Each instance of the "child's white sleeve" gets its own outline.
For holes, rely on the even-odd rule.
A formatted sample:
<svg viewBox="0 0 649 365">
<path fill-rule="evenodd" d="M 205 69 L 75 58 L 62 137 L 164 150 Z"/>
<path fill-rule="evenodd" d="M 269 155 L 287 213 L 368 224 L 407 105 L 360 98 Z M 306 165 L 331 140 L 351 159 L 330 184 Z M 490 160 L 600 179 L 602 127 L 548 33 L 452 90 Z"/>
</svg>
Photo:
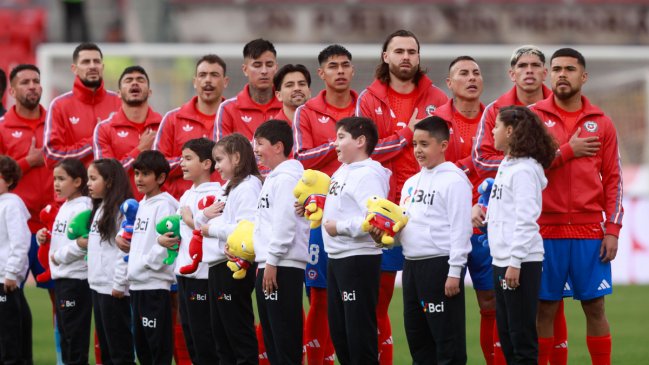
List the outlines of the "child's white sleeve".
<svg viewBox="0 0 649 365">
<path fill-rule="evenodd" d="M 166 204 L 157 209 L 154 221 L 152 225 L 147 228 L 153 231 L 146 234 L 146 239 L 155 240 L 151 246 L 151 250 L 143 255 L 144 261 L 149 268 L 154 271 L 161 271 L 166 265 L 162 262 L 167 256 L 167 248 L 159 244 L 157 240 L 160 235 L 155 229 L 157 222 L 168 216 L 176 214 L 176 208 L 170 204 Z"/>
<path fill-rule="evenodd" d="M 448 184 L 446 202 L 448 217 L 450 224 L 450 237 L 449 268 L 448 277 L 460 278 L 462 270 L 466 265 L 468 256 L 471 250 L 471 245 L 470 240 L 472 232 L 471 217 L 472 190 L 470 184 L 463 182 L 457 182 Z"/>
<path fill-rule="evenodd" d="M 528 170 L 521 170 L 512 175 L 512 184 L 514 201 L 515 219 L 515 223 L 511 245 L 510 267 L 520 268 L 522 260 L 527 257 L 532 241 L 537 234 L 539 229 L 537 221 L 541 213 L 541 202 L 537 197 L 541 188 L 538 184 L 538 179 L 532 171 Z"/>
<path fill-rule="evenodd" d="M 217 224 L 210 224 L 209 231 L 210 236 L 218 238 L 222 242 L 227 241 L 227 237 L 233 232 L 239 222 L 243 220 L 254 221 L 257 210 L 257 205 L 260 191 L 259 187 L 246 184 L 241 184 L 231 191 L 225 206 L 230 205 L 227 210 L 234 210 L 234 223 L 229 223 L 222 219 L 213 221 Z"/>
<path fill-rule="evenodd" d="M 266 263 L 272 265 L 277 266 L 278 262 L 287 254 L 294 242 L 297 230 L 299 217 L 295 214 L 294 203 L 293 190 L 298 180 L 285 178 L 276 182 L 276 188 L 273 193 L 274 201 L 271 226 L 272 230 L 271 237 L 269 237 L 268 255 Z"/>
<path fill-rule="evenodd" d="M 17 280 L 21 275 L 25 267 L 28 260 L 28 253 L 31 242 L 31 236 L 29 228 L 27 224 L 29 217 L 22 213 L 18 206 L 12 204 L 7 207 L 5 224 L 7 232 L 11 232 L 9 235 L 9 252 L 5 268 L 5 279 Z"/>
<path fill-rule="evenodd" d="M 336 229 L 339 235 L 355 238 L 366 235 L 370 235 L 362 230 L 362 224 L 366 217 L 367 209 L 367 202 L 369 198 L 376 195 L 382 198 L 387 197 L 389 187 L 385 181 L 383 181 L 374 174 L 367 174 L 361 178 L 352 194 L 354 201 L 348 203 L 357 205 L 363 213 L 362 215 L 351 217 L 346 220 L 340 220 L 336 222 Z"/>
<path fill-rule="evenodd" d="M 113 278 L 113 289 L 122 292 L 126 292 L 128 286 L 127 271 L 128 263 L 123 259 L 128 255 L 119 249 L 119 253 L 116 256 L 116 260 Z"/>
</svg>

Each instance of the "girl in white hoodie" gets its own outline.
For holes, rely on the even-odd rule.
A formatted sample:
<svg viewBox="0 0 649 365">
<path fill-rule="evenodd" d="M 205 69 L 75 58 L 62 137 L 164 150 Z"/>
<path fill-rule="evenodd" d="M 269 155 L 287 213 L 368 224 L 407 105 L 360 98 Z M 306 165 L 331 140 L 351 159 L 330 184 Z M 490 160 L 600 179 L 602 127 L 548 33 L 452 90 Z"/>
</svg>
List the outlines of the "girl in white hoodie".
<svg viewBox="0 0 649 365">
<path fill-rule="evenodd" d="M 536 316 L 544 250 L 537 220 L 541 214 L 542 202 L 542 191 L 547 184 L 543 168 L 549 168 L 555 156 L 556 144 L 536 114 L 524 107 L 513 106 L 500 109 L 493 132 L 495 148 L 504 152 L 505 157 L 499 167 L 491 193 L 487 214 L 489 244 L 493 261 L 493 271 L 496 294 L 496 320 L 503 353 L 508 364 L 537 364 L 538 348 L 536 328 Z"/>
<path fill-rule="evenodd" d="M 54 178 L 54 189 L 58 199 L 65 199 L 56 217 L 51 234 L 50 259 L 50 267 L 54 286 L 57 324 L 60 334 L 60 340 L 63 363 L 88 364 L 88 353 L 92 307 L 91 294 L 88 282 L 88 269 L 86 259 L 88 239 L 81 237 L 76 240 L 70 240 L 67 236 L 67 229 L 72 219 L 78 214 L 91 208 L 91 202 L 87 195 L 87 188 L 86 184 L 88 179 L 86 169 L 80 160 L 69 158 L 61 161 L 53 170 Z M 45 227 L 37 232 L 37 240 L 42 243 L 45 241 Z"/>
</svg>

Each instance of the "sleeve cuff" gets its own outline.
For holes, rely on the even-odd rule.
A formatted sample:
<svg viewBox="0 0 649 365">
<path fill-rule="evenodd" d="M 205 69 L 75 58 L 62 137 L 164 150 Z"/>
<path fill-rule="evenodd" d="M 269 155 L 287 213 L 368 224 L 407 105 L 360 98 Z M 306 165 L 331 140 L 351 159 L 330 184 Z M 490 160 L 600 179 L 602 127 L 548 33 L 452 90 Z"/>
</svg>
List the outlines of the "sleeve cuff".
<svg viewBox="0 0 649 365">
<path fill-rule="evenodd" d="M 448 277 L 459 278 L 461 278 L 461 274 L 463 267 L 459 266 L 450 266 L 449 269 L 448 273 Z"/>
<path fill-rule="evenodd" d="M 5 276 L 4 274 L 5 279 L 7 279 L 17 281 L 17 275 L 13 273 L 9 272 L 5 272 Z"/>
<path fill-rule="evenodd" d="M 18 160 L 18 164 L 23 174 L 23 175 L 28 172 L 31 168 L 31 167 L 27 161 L 26 158 L 23 158 Z"/>
<path fill-rule="evenodd" d="M 414 132 L 408 127 L 404 128 L 400 131 L 401 136 L 405 138 L 408 143 L 411 143 L 413 138 Z"/>
<path fill-rule="evenodd" d="M 520 269 L 521 267 L 522 259 L 512 256 L 510 259 L 509 266 Z"/>
<path fill-rule="evenodd" d="M 266 264 L 269 264 L 274 266 L 278 266 L 279 261 L 280 261 L 279 257 L 269 254 L 266 260 Z"/>
<path fill-rule="evenodd" d="M 569 143 L 565 144 L 559 148 L 559 153 L 564 162 L 566 162 L 574 158 L 574 150 L 570 147 Z"/>
<path fill-rule="evenodd" d="M 608 222 L 605 225 L 605 234 L 607 235 L 611 235 L 619 238 L 619 234 L 622 226 L 614 223 Z"/>
<path fill-rule="evenodd" d="M 126 294 L 127 290 L 127 285 L 114 284 L 112 289 L 118 291 L 119 291 Z"/>
</svg>

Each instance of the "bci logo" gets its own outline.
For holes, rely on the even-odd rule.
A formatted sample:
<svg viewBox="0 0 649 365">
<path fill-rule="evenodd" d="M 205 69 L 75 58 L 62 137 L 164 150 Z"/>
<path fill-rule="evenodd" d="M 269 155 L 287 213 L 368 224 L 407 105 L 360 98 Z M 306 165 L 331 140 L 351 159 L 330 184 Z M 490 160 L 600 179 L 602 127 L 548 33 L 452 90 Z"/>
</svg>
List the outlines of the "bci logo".
<svg viewBox="0 0 649 365">
<path fill-rule="evenodd" d="M 145 220 L 139 218 L 138 217 L 134 225 L 134 231 L 146 231 L 148 226 L 149 221 L 149 217 Z"/>
<path fill-rule="evenodd" d="M 270 293 L 265 293 L 265 300 L 276 301 L 278 300 L 278 291 L 276 290 Z"/>
<path fill-rule="evenodd" d="M 423 301 L 421 301 L 422 308 L 425 313 L 443 313 L 444 311 L 444 304 L 443 300 L 440 304 L 430 303 L 426 303 Z"/>
<path fill-rule="evenodd" d="M 7 302 L 7 297 L 5 294 L 4 296 L 0 296 L 0 302 L 5 303 L 3 302 Z"/>
<path fill-rule="evenodd" d="M 203 294 L 192 292 L 190 296 L 190 300 L 193 301 L 206 301 L 207 299 L 207 294 Z"/>
<path fill-rule="evenodd" d="M 55 233 L 59 233 L 61 234 L 66 233 L 67 223 L 67 221 L 60 221 L 56 220 L 53 226 L 52 231 Z"/>
<path fill-rule="evenodd" d="M 60 307 L 63 308 L 74 308 L 76 305 L 76 301 L 74 300 L 60 300 Z"/>
<path fill-rule="evenodd" d="M 142 317 L 142 326 L 145 327 L 152 328 L 156 328 L 157 324 L 157 318 L 149 319 L 146 317 Z"/>
<path fill-rule="evenodd" d="M 342 299 L 344 302 L 351 301 L 356 301 L 356 292 L 354 291 L 350 292 L 344 291 L 342 293 Z"/>
</svg>

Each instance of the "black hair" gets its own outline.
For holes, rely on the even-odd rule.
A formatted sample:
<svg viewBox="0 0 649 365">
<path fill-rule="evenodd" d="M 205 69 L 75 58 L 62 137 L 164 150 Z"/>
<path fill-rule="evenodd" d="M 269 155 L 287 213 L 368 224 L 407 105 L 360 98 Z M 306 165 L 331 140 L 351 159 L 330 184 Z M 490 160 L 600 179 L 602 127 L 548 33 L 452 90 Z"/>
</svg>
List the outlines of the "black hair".
<svg viewBox="0 0 649 365">
<path fill-rule="evenodd" d="M 578 63 L 584 67 L 585 70 L 586 66 L 586 62 L 584 56 L 578 51 L 572 48 L 561 48 L 554 52 L 551 58 L 551 61 L 556 58 L 561 57 L 571 57 L 577 59 Z"/>
<path fill-rule="evenodd" d="M 102 204 L 103 215 L 97 220 L 97 229 L 102 240 L 109 242 L 115 237 L 118 231 L 117 221 L 122 219 L 119 208 L 124 201 L 133 197 L 128 176 L 120 162 L 114 159 L 99 159 L 92 162 L 92 165 L 103 179 L 105 183 L 105 194 L 104 198 L 92 198 L 92 206 L 91 221 L 93 220 L 97 211 Z"/>
<path fill-rule="evenodd" d="M 139 73 L 145 76 L 146 80 L 147 80 L 147 84 L 151 84 L 147 73 L 145 69 L 141 66 L 137 65 L 133 65 L 125 68 L 119 78 L 118 83 L 118 87 L 120 87 L 122 81 L 125 76 L 125 75 L 133 73 Z"/>
<path fill-rule="evenodd" d="M 388 63 L 384 62 L 383 57 L 383 53 L 387 52 L 388 47 L 393 38 L 400 37 L 413 38 L 417 45 L 417 51 L 419 54 L 420 48 L 420 44 L 418 39 L 414 33 L 410 31 L 401 29 L 394 32 L 388 35 L 383 44 L 382 48 L 382 52 L 380 56 L 380 62 L 376 68 L 375 73 L 375 78 L 381 82 L 389 85 L 390 79 L 390 72 Z M 413 78 L 414 85 L 417 85 L 420 79 L 426 74 L 426 70 L 421 68 L 421 65 L 418 65 L 418 69 Z"/>
<path fill-rule="evenodd" d="M 221 66 L 223 70 L 223 76 L 227 75 L 226 74 L 226 64 L 224 60 L 220 57 L 218 55 L 213 54 L 209 54 L 202 56 L 196 63 L 196 71 L 201 63 L 205 62 L 209 64 L 217 64 Z"/>
<path fill-rule="evenodd" d="M 512 126 L 512 132 L 508 139 L 509 145 L 509 155 L 516 158 L 521 157 L 531 157 L 538 161 L 545 169 L 549 168 L 555 157 L 558 146 L 554 139 L 536 114 L 526 107 L 520 106 L 509 106 L 499 109 L 498 119 L 502 122 L 504 126 Z"/>
<path fill-rule="evenodd" d="M 537 46 L 531 45 L 524 45 L 514 50 L 512 55 L 510 59 L 510 66 L 513 68 L 521 57 L 524 55 L 534 55 L 538 57 L 542 64 L 545 64 L 546 59 L 544 54 Z"/>
<path fill-rule="evenodd" d="M 181 151 L 185 149 L 189 149 L 195 153 L 198 157 L 200 162 L 207 160 L 211 161 L 210 173 L 214 172 L 215 168 L 215 161 L 212 155 L 212 149 L 214 148 L 215 142 L 209 139 L 205 138 L 196 138 L 188 141 L 183 145 Z"/>
<path fill-rule="evenodd" d="M 73 58 L 72 56 L 73 63 L 77 63 L 79 56 L 80 52 L 86 50 L 94 51 L 98 51 L 100 55 L 100 58 L 104 59 L 103 58 L 103 54 L 100 48 L 94 43 L 89 42 L 85 42 L 78 45 L 73 52 Z"/>
<path fill-rule="evenodd" d="M 143 172 L 153 172 L 157 180 L 162 174 L 165 174 L 165 181 L 167 177 L 168 178 L 170 170 L 170 166 L 167 160 L 161 152 L 154 150 L 147 150 L 149 151 L 144 151 L 139 154 L 133 163 L 133 168 L 139 170 Z"/>
<path fill-rule="evenodd" d="M 292 127 L 286 122 L 281 120 L 271 119 L 261 124 L 255 131 L 254 138 L 263 138 L 268 140 L 273 145 L 279 142 L 283 143 L 284 155 L 286 158 L 290 155 L 293 145 Z"/>
<path fill-rule="evenodd" d="M 7 76 L 5 72 L 1 67 L 0 69 L 0 103 L 1 105 L 1 100 L 3 95 L 6 90 L 7 86 Z"/>
<path fill-rule="evenodd" d="M 438 116 L 431 116 L 427 117 L 415 124 L 414 129 L 419 130 L 427 131 L 431 137 L 435 138 L 439 142 L 445 141 L 449 141 L 450 137 L 450 131 L 447 123 L 449 122 Z"/>
<path fill-rule="evenodd" d="M 215 145 L 213 149 L 222 148 L 223 152 L 231 158 L 234 154 L 239 154 L 239 163 L 234 168 L 234 176 L 232 177 L 227 185 L 224 195 L 226 196 L 244 180 L 252 174 L 262 180 L 258 168 L 257 163 L 251 143 L 246 137 L 239 133 L 234 133 L 220 139 Z"/>
<path fill-rule="evenodd" d="M 346 56 L 351 62 L 352 58 L 351 53 L 344 47 L 338 44 L 334 44 L 328 46 L 321 51 L 318 56 L 318 62 L 321 66 L 325 62 L 331 57 L 336 56 Z"/>
<path fill-rule="evenodd" d="M 279 91 L 286 75 L 290 73 L 299 72 L 303 74 L 309 87 L 311 86 L 311 78 L 310 73 L 306 67 L 301 64 L 286 64 L 278 70 L 278 72 L 274 75 L 273 82 L 275 91 Z"/>
<path fill-rule="evenodd" d="M 17 185 L 22 176 L 22 172 L 19 166 L 15 160 L 8 156 L 4 155 L 0 155 L 0 175 L 6 182 L 11 181 L 11 183 L 8 187 L 9 191 L 13 190 Z"/>
<path fill-rule="evenodd" d="M 366 152 L 368 156 L 371 155 L 378 141 L 378 133 L 375 124 L 371 119 L 363 117 L 348 117 L 340 120 L 336 123 L 336 131 L 342 128 L 346 132 L 350 133 L 353 139 L 357 139 L 361 136 L 365 136 L 366 142 Z"/>
<path fill-rule="evenodd" d="M 453 59 L 449 65 L 449 72 L 453 66 L 457 63 L 461 61 L 471 61 L 477 63 L 475 59 L 473 57 L 466 55 L 462 55 L 464 56 L 455 57 L 457 58 Z"/>
<path fill-rule="evenodd" d="M 62 168 L 73 180 L 79 178 L 81 179 L 81 184 L 79 188 L 81 195 L 86 196 L 88 195 L 88 186 L 87 188 L 88 177 L 86 168 L 82 161 L 78 159 L 74 158 L 65 158 L 58 163 L 55 167 Z"/>
<path fill-rule="evenodd" d="M 274 45 L 270 41 L 260 38 L 258 38 L 247 43 L 244 47 L 243 51 L 243 55 L 244 59 L 247 58 L 255 59 L 260 57 L 264 52 L 269 51 L 275 56 L 277 55 Z"/>
<path fill-rule="evenodd" d="M 40 75 L 40 71 L 38 67 L 32 64 L 19 64 L 11 70 L 9 79 L 11 83 L 13 81 L 19 72 L 26 70 L 30 70 L 34 71 Z M 5 81 L 6 83 L 6 78 Z"/>
</svg>

